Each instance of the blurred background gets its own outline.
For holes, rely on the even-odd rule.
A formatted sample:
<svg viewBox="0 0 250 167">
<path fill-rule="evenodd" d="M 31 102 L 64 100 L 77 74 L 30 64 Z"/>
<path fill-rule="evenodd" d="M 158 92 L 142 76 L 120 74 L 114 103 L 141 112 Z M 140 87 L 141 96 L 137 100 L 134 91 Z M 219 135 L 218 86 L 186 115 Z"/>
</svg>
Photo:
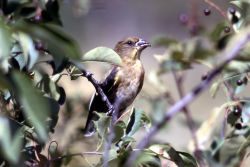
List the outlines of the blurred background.
<svg viewBox="0 0 250 167">
<path fill-rule="evenodd" d="M 65 31 L 72 35 L 80 44 L 83 53 L 97 46 L 104 46 L 113 48 L 116 42 L 127 36 L 138 36 L 151 42 L 154 37 L 161 35 L 181 40 L 191 37 L 187 28 L 181 24 L 179 18 L 181 14 L 190 14 L 195 13 L 199 22 L 208 33 L 216 24 L 224 19 L 218 12 L 212 9 L 209 16 L 204 15 L 203 10 L 210 7 L 202 0 L 109 0 L 93 0 L 89 1 L 83 0 L 64 0 L 62 4 L 61 15 Z M 154 139 L 159 140 L 165 143 L 171 143 L 177 149 L 181 150 L 186 149 L 190 138 L 190 133 L 185 123 L 185 119 L 182 114 L 178 114 L 170 123 L 167 127 L 162 130 Z M 157 93 L 147 80 L 148 72 L 157 68 L 157 62 L 154 57 L 155 54 L 163 54 L 166 48 L 156 48 L 154 46 L 145 50 L 141 58 L 144 64 L 146 72 L 145 83 L 141 92 L 135 103 L 136 108 L 143 109 L 149 114 L 155 113 L 153 109 L 148 106 L 143 98 L 149 94 L 157 95 Z M 190 110 L 195 120 L 199 123 L 208 118 L 213 108 L 222 105 L 226 100 L 223 92 L 219 92 L 214 100 L 207 90 L 188 107 Z M 61 84 L 65 88 L 66 94 L 70 97 L 83 100 L 87 105 L 94 91 L 93 86 L 85 79 L 81 79 L 74 81 L 70 81 L 66 76 Z M 208 69 L 197 65 L 193 70 L 186 71 L 185 84 L 185 92 L 189 91 L 201 81 L 201 76 L 206 73 Z M 94 73 L 94 77 L 101 81 L 110 66 L 104 63 L 92 63 L 86 63 L 86 68 L 90 71 Z M 168 86 L 169 90 L 177 100 L 179 98 L 176 92 L 176 87 L 171 74 L 163 76 L 164 83 Z M 214 2 L 226 11 L 229 6 L 228 0 L 214 0 Z M 58 125 L 59 132 L 55 134 L 54 138 L 57 139 L 63 136 L 55 136 L 64 130 L 62 118 Z M 87 111 L 79 110 L 79 115 L 87 115 Z M 82 117 L 80 124 L 85 125 L 85 118 Z M 195 12 L 193 6 L 195 2 L 197 5 Z M 85 3 L 84 8 L 81 8 L 81 3 Z M 87 152 L 92 150 L 83 150 Z"/>
</svg>

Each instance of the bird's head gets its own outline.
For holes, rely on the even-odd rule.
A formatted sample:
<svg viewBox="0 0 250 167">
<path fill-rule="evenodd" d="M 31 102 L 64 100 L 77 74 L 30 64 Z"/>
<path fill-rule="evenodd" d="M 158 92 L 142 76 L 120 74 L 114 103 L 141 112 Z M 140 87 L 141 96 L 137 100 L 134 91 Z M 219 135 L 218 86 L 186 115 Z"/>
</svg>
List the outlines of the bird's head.
<svg viewBox="0 0 250 167">
<path fill-rule="evenodd" d="M 129 59 L 133 60 L 141 58 L 140 57 L 141 51 L 150 46 L 151 46 L 150 43 L 140 38 L 136 37 L 128 37 L 117 43 L 115 47 L 115 51 L 120 55 L 122 59 Z"/>
</svg>

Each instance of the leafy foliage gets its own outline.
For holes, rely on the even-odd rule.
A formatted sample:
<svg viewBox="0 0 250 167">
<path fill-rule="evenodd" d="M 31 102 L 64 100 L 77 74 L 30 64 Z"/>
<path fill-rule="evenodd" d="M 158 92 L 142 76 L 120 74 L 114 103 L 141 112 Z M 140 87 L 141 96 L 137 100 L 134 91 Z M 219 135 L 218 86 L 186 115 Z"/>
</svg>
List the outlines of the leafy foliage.
<svg viewBox="0 0 250 167">
<path fill-rule="evenodd" d="M 190 128 L 197 138 L 190 142 L 189 152 L 177 151 L 172 145 L 156 141 L 142 150 L 137 150 L 134 146 L 138 141 L 137 135 L 141 133 L 142 128 L 147 133 L 154 124 L 161 122 L 167 108 L 175 102 L 169 92 L 169 88 L 161 78 L 166 74 L 173 73 L 181 96 L 182 96 L 181 88 L 183 83 L 182 78 L 186 71 L 199 65 L 203 65 L 211 69 L 216 69 L 220 60 L 231 46 L 238 44 L 239 38 L 249 35 L 250 11 L 250 2 L 246 0 L 231 0 L 230 2 L 237 10 L 228 12 L 228 20 L 221 21 L 210 33 L 205 29 L 201 29 L 201 24 L 191 30 L 192 37 L 185 40 L 179 40 L 161 36 L 154 39 L 154 45 L 166 49 L 165 53 L 154 56 L 158 62 L 158 70 L 150 72 L 149 79 L 152 84 L 160 93 L 147 99 L 147 103 L 151 105 L 154 114 L 150 117 L 142 110 L 134 108 L 119 119 L 113 126 L 113 133 L 109 125 L 112 124 L 111 117 L 103 113 L 97 113 L 99 118 L 95 123 L 98 136 L 93 140 L 84 139 L 85 143 L 95 145 L 96 152 L 90 152 L 76 153 L 69 149 L 65 149 L 64 145 L 70 145 L 79 134 L 77 122 L 82 115 L 76 112 L 72 114 L 75 106 L 60 83 L 63 76 L 68 76 L 72 81 L 84 76 L 84 65 L 79 68 L 75 62 L 95 61 L 110 63 L 114 65 L 122 65 L 122 61 L 119 55 L 110 48 L 98 47 L 91 50 L 86 53 L 82 53 L 78 43 L 63 30 L 60 15 L 60 0 L 41 0 L 37 1 L 29 0 L 1 0 L 0 5 L 0 103 L 1 108 L 0 115 L 0 166 L 15 166 L 20 164 L 30 166 L 59 166 L 68 165 L 77 155 L 85 158 L 87 166 L 103 166 L 104 158 L 108 155 L 108 166 L 125 166 L 130 156 L 135 152 L 141 152 L 132 165 L 136 166 L 152 166 L 159 167 L 168 164 L 175 166 L 196 167 L 204 163 L 211 166 L 240 166 L 244 158 L 248 155 L 250 127 L 249 121 L 250 109 L 249 97 L 241 97 L 241 93 L 247 90 L 249 77 L 249 43 L 243 47 L 237 57 L 225 66 L 219 77 L 215 79 L 210 89 L 212 98 L 222 89 L 226 92 L 227 101 L 222 105 L 211 112 L 211 117 L 204 122 L 197 125 L 199 129 L 195 132 Z M 55 129 L 59 119 L 64 114 L 67 123 L 64 127 L 69 135 L 61 137 L 67 142 L 50 141 L 50 136 L 55 133 Z M 110 135 L 113 136 L 110 146 L 109 155 L 102 154 Z M 90 163 L 86 154 L 103 156 L 93 164 Z M 79 3 L 87 6 L 90 3 L 86 0 Z M 208 79 L 205 74 L 201 82 Z M 86 105 L 81 103 L 81 107 L 87 109 Z M 64 112 L 59 116 L 59 111 Z"/>
</svg>

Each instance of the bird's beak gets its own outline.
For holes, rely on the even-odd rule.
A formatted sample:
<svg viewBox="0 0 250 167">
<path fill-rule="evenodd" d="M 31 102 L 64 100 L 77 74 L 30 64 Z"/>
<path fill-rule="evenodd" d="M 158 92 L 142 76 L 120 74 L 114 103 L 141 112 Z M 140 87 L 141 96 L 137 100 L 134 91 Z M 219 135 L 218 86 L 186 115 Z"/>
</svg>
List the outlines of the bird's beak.
<svg viewBox="0 0 250 167">
<path fill-rule="evenodd" d="M 146 48 L 147 47 L 151 46 L 151 44 L 145 40 L 141 39 L 139 39 L 139 41 L 134 45 L 141 50 Z"/>
</svg>

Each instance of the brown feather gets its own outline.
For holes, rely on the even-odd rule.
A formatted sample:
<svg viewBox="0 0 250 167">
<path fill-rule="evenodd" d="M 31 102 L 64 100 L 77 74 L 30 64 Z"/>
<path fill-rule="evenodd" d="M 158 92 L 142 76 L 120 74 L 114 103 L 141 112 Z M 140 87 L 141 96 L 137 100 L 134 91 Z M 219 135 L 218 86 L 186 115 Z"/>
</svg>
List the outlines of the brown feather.
<svg viewBox="0 0 250 167">
<path fill-rule="evenodd" d="M 113 66 L 111 70 L 101 85 L 100 85 L 110 102 L 114 107 L 117 116 L 119 117 L 133 102 L 137 95 L 140 91 L 142 87 L 144 78 L 144 69 L 142 64 L 140 60 L 140 55 L 142 50 L 146 48 L 149 44 L 143 41 L 145 45 L 138 45 L 142 40 L 136 37 L 129 37 L 117 43 L 115 50 L 122 59 L 122 66 Z M 90 104 L 89 113 L 85 128 L 85 136 L 90 136 L 95 130 L 93 120 L 97 120 L 98 118 L 94 111 L 99 112 L 108 112 L 108 109 L 105 103 L 99 95 L 95 94 L 91 103 Z"/>
</svg>

